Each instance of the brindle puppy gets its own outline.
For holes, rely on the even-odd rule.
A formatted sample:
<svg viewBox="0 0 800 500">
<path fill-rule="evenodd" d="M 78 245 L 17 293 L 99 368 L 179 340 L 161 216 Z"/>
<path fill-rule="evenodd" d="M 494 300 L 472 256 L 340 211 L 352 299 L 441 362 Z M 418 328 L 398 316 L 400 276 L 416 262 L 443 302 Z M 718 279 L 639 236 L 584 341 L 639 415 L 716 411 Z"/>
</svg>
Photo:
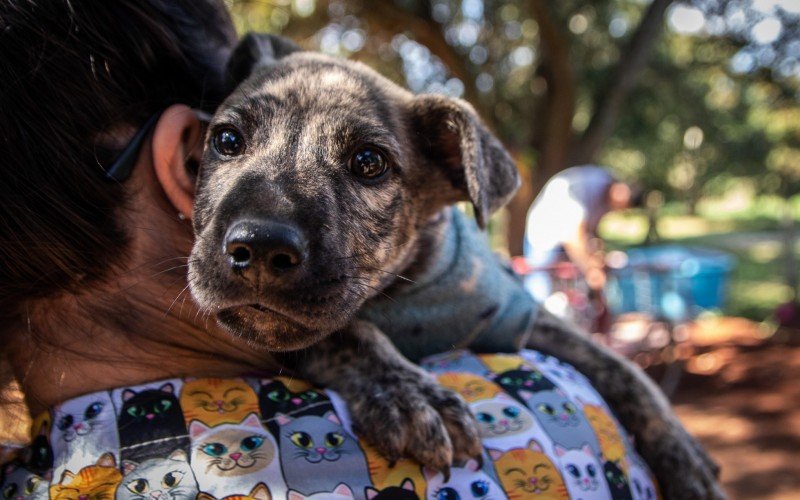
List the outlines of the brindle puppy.
<svg viewBox="0 0 800 500">
<path fill-rule="evenodd" d="M 229 68 L 233 81 L 246 80 L 227 99 L 210 122 L 193 215 L 196 238 L 188 269 L 191 291 L 200 306 L 215 311 L 218 322 L 232 332 L 279 353 L 314 346 L 297 356 L 296 370 L 303 376 L 338 391 L 350 405 L 358 432 L 394 460 L 405 453 L 432 467 L 445 470 L 453 461 L 479 456 L 482 449 L 477 425 L 464 401 L 400 355 L 374 325 L 353 319 L 362 304 L 394 281 L 417 257 L 422 230 L 440 209 L 469 196 L 484 216 L 507 201 L 517 186 L 517 170 L 500 143 L 486 130 L 468 104 L 436 96 L 415 97 L 361 64 L 296 50 L 288 41 L 271 37 L 248 36 L 232 55 Z"/>
<path fill-rule="evenodd" d="M 358 309 L 406 275 L 420 271 L 441 242 L 442 227 L 449 223 L 444 208 L 458 201 L 472 202 L 479 224 L 507 201 L 519 184 L 516 169 L 507 153 L 466 102 L 439 96 L 414 96 L 359 63 L 299 51 L 292 43 L 277 37 L 248 35 L 233 54 L 229 67 L 233 82 L 243 82 L 223 104 L 210 123 L 194 215 L 197 238 L 190 262 L 191 291 L 201 306 L 214 311 L 219 322 L 233 332 L 280 353 L 302 349 L 298 355 L 283 355 L 302 375 L 338 391 L 349 403 L 358 432 L 393 459 L 405 453 L 432 467 L 444 469 L 453 461 L 479 455 L 481 449 L 477 428 L 465 403 L 401 356 L 381 332 L 370 323 L 353 320 Z M 574 364 L 593 380 L 627 429 L 636 436 L 639 449 L 657 475 L 666 496 L 677 498 L 722 497 L 715 480 L 716 466 L 682 428 L 658 390 L 635 367 L 541 312 L 528 344 Z"/>
</svg>

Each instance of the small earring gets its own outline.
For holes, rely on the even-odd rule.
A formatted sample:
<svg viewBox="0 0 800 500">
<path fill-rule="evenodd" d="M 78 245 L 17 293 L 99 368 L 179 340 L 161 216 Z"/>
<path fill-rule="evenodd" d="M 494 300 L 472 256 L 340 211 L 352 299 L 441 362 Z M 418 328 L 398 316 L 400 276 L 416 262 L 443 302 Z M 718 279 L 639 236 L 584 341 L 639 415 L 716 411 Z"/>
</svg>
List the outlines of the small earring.
<svg viewBox="0 0 800 500">
<path fill-rule="evenodd" d="M 184 221 L 186 220 L 186 216 L 181 212 L 180 211 L 177 215 L 178 219 L 182 221 Z"/>
</svg>

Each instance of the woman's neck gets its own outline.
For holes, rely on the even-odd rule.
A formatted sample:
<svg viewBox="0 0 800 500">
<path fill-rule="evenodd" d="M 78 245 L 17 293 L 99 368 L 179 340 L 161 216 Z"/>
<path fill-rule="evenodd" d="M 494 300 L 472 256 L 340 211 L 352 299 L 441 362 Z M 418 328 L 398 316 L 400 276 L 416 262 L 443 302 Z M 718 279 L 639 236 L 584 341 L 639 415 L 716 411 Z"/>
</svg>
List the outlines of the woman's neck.
<svg viewBox="0 0 800 500">
<path fill-rule="evenodd" d="M 186 289 L 185 265 L 154 272 L 153 266 L 140 266 L 112 282 L 95 287 L 92 291 L 36 303 L 31 308 L 22 329 L 14 333 L 8 346 L 9 359 L 26 396 L 31 411 L 35 412 L 81 394 L 171 377 L 208 375 L 221 377 L 275 370 L 277 365 L 269 353 L 217 327 L 215 320 L 197 309 Z"/>
<path fill-rule="evenodd" d="M 69 398 L 86 393 L 176 376 L 229 376 L 276 369 L 275 362 L 269 354 L 218 328 L 214 319 L 203 316 L 187 298 L 185 304 L 180 297 L 172 307 L 173 295 L 166 291 L 152 288 L 141 293 L 127 293 L 124 300 L 106 299 L 92 301 L 70 298 L 71 307 L 53 307 L 48 311 L 40 311 L 37 319 L 31 318 L 28 331 L 15 335 L 9 349 L 12 365 L 32 411 L 37 411 Z"/>
</svg>

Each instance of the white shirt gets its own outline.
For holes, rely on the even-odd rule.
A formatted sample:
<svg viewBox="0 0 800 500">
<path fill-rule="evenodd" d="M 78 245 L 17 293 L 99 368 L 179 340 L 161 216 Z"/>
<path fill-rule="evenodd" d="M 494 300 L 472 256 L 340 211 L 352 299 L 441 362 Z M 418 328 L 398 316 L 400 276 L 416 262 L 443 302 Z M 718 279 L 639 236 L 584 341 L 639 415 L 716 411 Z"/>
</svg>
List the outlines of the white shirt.
<svg viewBox="0 0 800 500">
<path fill-rule="evenodd" d="M 606 169 L 596 166 L 580 166 L 566 169 L 551 178 L 531 206 L 526 219 L 526 241 L 529 254 L 538 254 L 549 252 L 574 238 L 583 223 L 590 232 L 596 232 L 600 220 L 610 209 L 608 203 L 608 189 L 616 180 Z"/>
</svg>

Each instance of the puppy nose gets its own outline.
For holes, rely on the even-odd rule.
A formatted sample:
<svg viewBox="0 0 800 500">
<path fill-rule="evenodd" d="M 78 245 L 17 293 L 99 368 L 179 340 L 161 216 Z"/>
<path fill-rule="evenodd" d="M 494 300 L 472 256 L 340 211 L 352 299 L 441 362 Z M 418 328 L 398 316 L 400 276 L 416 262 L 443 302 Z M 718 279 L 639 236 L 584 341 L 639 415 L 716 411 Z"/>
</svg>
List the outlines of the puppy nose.
<svg viewBox="0 0 800 500">
<path fill-rule="evenodd" d="M 225 251 L 229 257 L 231 267 L 235 270 L 245 271 L 255 266 L 259 267 L 275 278 L 293 269 L 300 267 L 306 259 L 307 249 L 307 243 L 300 230 L 290 225 L 273 221 L 255 220 L 236 221 L 230 228 L 225 238 Z"/>
</svg>

